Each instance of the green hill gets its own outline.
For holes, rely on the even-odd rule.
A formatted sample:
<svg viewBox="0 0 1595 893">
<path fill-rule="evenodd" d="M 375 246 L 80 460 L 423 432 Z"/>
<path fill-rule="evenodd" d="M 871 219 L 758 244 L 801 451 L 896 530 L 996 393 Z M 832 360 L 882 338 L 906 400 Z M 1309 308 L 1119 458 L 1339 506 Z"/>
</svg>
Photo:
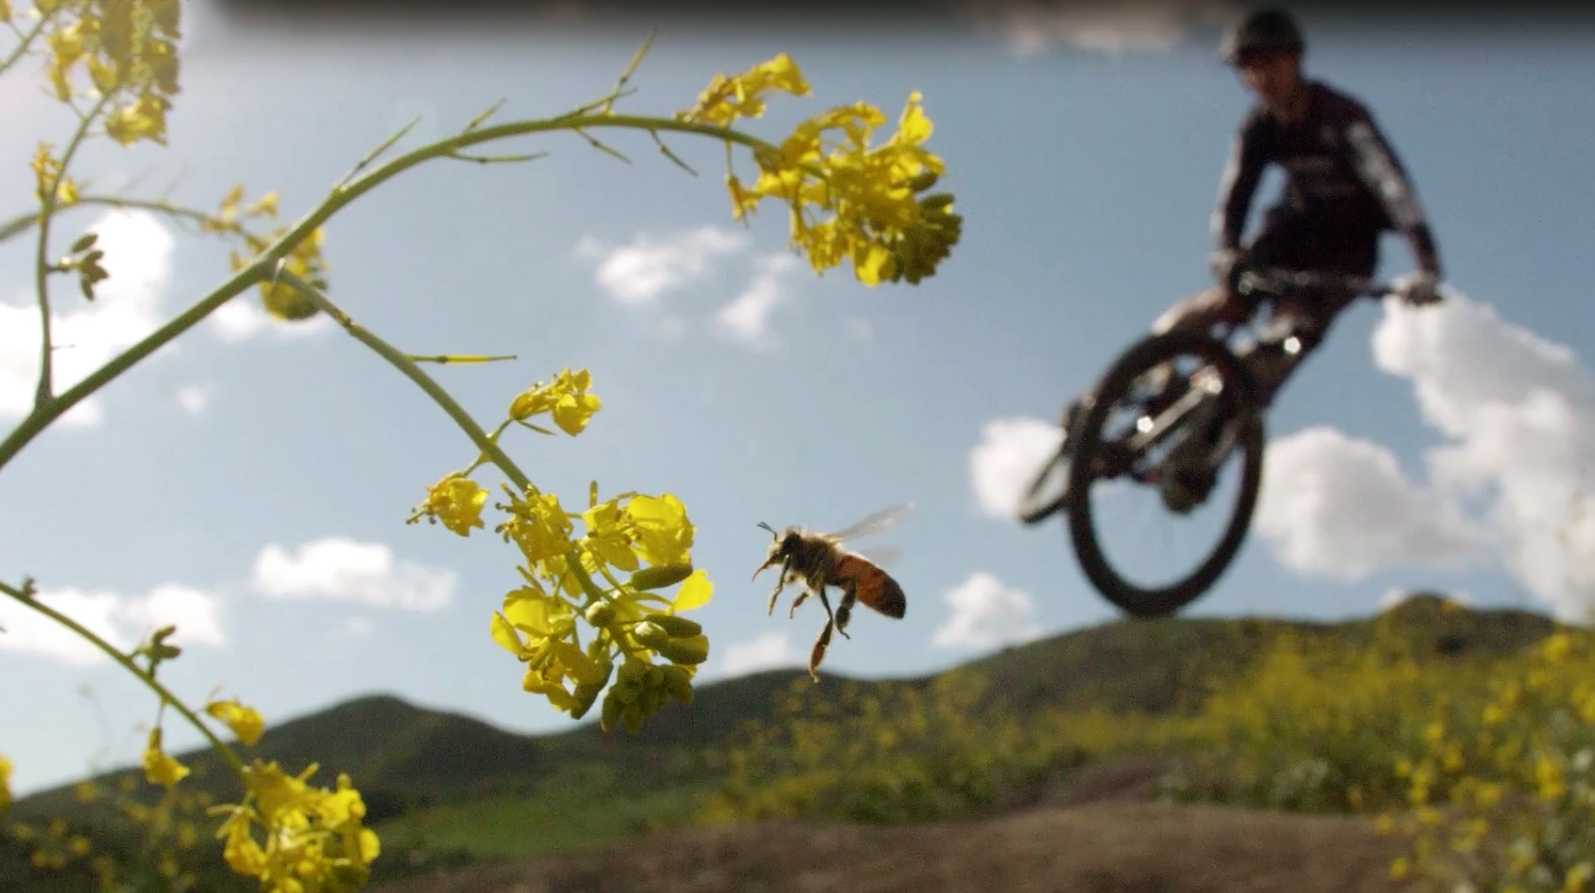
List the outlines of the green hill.
<svg viewBox="0 0 1595 893">
<path fill-rule="evenodd" d="M 778 697 L 807 673 L 796 669 L 765 672 L 703 685 L 690 708 L 672 704 L 650 719 L 642 735 L 602 734 L 591 721 L 558 733 L 534 736 L 511 733 L 462 715 L 423 709 L 387 695 L 366 696 L 271 727 L 247 756 L 278 760 L 291 772 L 319 762 L 318 781 L 329 785 L 339 772 L 348 772 L 367 799 L 369 824 L 379 828 L 395 853 L 414 845 L 556 851 L 586 842 L 599 843 L 642 828 L 649 816 L 685 808 L 686 792 L 702 789 L 715 779 L 694 755 L 729 741 L 742 722 L 774 717 Z M 1245 670 L 1284 631 L 1356 645 L 1373 641 L 1374 618 L 1328 623 L 1249 618 L 1211 619 L 1177 617 L 1150 621 L 1120 620 L 1005 649 L 962 665 L 986 675 L 998 692 L 1022 713 L 1057 707 L 1160 714 L 1195 710 L 1210 687 Z M 1521 610 L 1442 611 L 1440 596 L 1429 594 L 1411 598 L 1388 615 L 1405 648 L 1425 660 L 1502 656 L 1538 641 L 1558 627 L 1549 617 Z M 178 755 L 195 771 L 190 783 L 227 800 L 236 796 L 236 783 L 207 749 Z M 14 818 L 80 814 L 66 786 L 17 801 Z M 141 772 L 126 769 L 96 778 L 101 784 Z M 598 803 L 586 819 L 571 814 L 583 803 Z M 935 674 L 896 682 L 928 686 Z M 515 834 L 500 847 L 483 837 Z M 835 686 L 846 677 L 827 675 L 822 685 Z M 524 838 L 544 834 L 533 846 Z M 855 680 L 867 688 L 881 683 Z"/>
</svg>

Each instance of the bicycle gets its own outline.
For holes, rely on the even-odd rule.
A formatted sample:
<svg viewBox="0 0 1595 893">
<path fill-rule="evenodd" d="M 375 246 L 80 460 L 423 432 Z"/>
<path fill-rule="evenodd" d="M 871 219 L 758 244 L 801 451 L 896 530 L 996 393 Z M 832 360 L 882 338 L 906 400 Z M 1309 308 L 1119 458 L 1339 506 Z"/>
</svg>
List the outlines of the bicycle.
<svg viewBox="0 0 1595 893">
<path fill-rule="evenodd" d="M 1276 390 L 1305 355 L 1308 320 L 1298 315 L 1269 313 L 1267 323 L 1257 325 L 1262 305 L 1289 296 L 1325 294 L 1328 289 L 1343 289 L 1352 299 L 1392 295 L 1396 287 L 1375 279 L 1264 268 L 1241 274 L 1237 288 L 1241 294 L 1258 296 L 1252 315 L 1240 324 L 1214 326 L 1220 333 L 1175 330 L 1146 336 L 1122 352 L 1079 405 L 1075 417 L 1064 421 L 1064 442 L 1036 474 L 1021 501 L 1020 520 L 1034 526 L 1060 510 L 1066 511 L 1070 538 L 1086 576 L 1106 599 L 1134 618 L 1171 615 L 1206 593 L 1234 560 L 1250 528 L 1262 480 L 1266 415 Z M 1205 505 L 1222 476 L 1219 469 L 1239 449 L 1239 499 L 1217 542 L 1195 568 L 1167 585 L 1145 586 L 1133 582 L 1103 554 L 1101 529 L 1087 493 L 1094 484 L 1123 480 L 1157 489 L 1165 511 L 1184 516 Z M 1272 388 L 1254 380 L 1248 368 L 1256 351 L 1269 351 L 1283 368 L 1271 375 Z M 1117 438 L 1104 435 L 1112 410 L 1130 404 L 1130 433 Z M 1187 373 L 1176 370 L 1175 360 L 1194 356 L 1197 366 Z M 1169 373 L 1160 384 L 1154 370 L 1165 364 Z M 1172 447 L 1160 458 L 1149 458 L 1172 439 Z M 1139 549 L 1135 561 L 1142 562 L 1148 553 Z M 1135 401 L 1136 388 L 1148 391 Z"/>
</svg>

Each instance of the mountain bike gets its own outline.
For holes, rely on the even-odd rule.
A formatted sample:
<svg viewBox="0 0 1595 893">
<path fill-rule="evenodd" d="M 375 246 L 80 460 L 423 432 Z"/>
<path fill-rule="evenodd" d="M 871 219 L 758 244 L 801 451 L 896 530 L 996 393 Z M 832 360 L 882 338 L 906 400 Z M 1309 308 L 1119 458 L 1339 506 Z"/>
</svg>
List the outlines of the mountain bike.
<svg viewBox="0 0 1595 893">
<path fill-rule="evenodd" d="M 1209 590 L 1234 560 L 1249 531 L 1262 481 L 1266 415 L 1275 391 L 1307 353 L 1312 321 L 1297 314 L 1260 313 L 1261 307 L 1289 296 L 1319 297 L 1335 289 L 1353 299 L 1393 294 L 1395 286 L 1369 278 L 1262 268 L 1239 276 L 1238 293 L 1255 298 L 1255 310 L 1246 321 L 1207 332 L 1175 330 L 1147 336 L 1124 350 L 1064 423 L 1063 442 L 1036 474 L 1021 501 L 1019 519 L 1033 526 L 1061 510 L 1066 513 L 1070 538 L 1085 575 L 1108 600 L 1133 618 L 1171 615 Z M 1093 487 L 1111 490 L 1108 498 L 1123 501 L 1138 489 L 1155 491 L 1161 502 L 1159 516 L 1188 516 L 1207 506 L 1219 483 L 1234 477 L 1238 492 L 1233 508 L 1221 523 L 1216 543 L 1204 549 L 1194 566 L 1163 585 L 1135 582 L 1129 575 L 1166 551 L 1137 542 L 1126 561 L 1110 562 L 1102 545 L 1107 530 L 1089 496 Z M 1121 434 L 1109 424 L 1118 413 L 1127 421 Z M 1252 372 L 1272 364 L 1267 385 Z M 1223 466 L 1235 458 L 1233 473 Z"/>
</svg>

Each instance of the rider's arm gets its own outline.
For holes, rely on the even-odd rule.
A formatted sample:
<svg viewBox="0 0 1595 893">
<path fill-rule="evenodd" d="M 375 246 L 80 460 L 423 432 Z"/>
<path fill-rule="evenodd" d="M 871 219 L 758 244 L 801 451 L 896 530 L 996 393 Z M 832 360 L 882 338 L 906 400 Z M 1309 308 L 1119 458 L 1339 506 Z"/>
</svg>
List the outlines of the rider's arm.
<svg viewBox="0 0 1595 893">
<path fill-rule="evenodd" d="M 1362 115 L 1349 122 L 1345 134 L 1356 170 L 1370 189 L 1380 200 L 1393 225 L 1404 234 L 1419 268 L 1440 278 L 1441 267 L 1433 234 L 1407 174 L 1397 155 L 1370 116 Z"/>
<path fill-rule="evenodd" d="M 1261 178 L 1266 159 L 1261 144 L 1261 133 L 1255 113 L 1247 118 L 1233 139 L 1228 159 L 1222 176 L 1219 194 L 1211 225 L 1220 250 L 1233 249 L 1238 247 L 1252 200 Z"/>
</svg>

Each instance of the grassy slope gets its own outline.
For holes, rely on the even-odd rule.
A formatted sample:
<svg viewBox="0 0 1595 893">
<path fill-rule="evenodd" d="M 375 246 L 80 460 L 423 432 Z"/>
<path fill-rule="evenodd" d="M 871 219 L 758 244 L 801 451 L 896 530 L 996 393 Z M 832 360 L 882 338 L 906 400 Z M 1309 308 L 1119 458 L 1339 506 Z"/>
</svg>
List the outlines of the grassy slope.
<svg viewBox="0 0 1595 893">
<path fill-rule="evenodd" d="M 321 783 L 330 784 L 340 770 L 349 773 L 371 806 L 370 821 L 398 851 L 409 841 L 436 847 L 468 846 L 478 854 L 541 854 L 607 843 L 684 813 L 694 791 L 712 780 L 694 773 L 684 754 L 724 742 L 741 721 L 770 717 L 775 700 L 803 671 L 770 671 L 703 686 L 690 708 L 672 704 L 651 720 L 641 736 L 602 735 L 591 721 L 563 733 L 525 738 L 463 716 L 421 709 L 386 695 L 362 698 L 270 728 L 252 754 L 280 761 L 293 772 L 316 760 Z M 1372 637 L 1372 619 L 1326 624 L 1260 619 L 1171 619 L 1154 621 L 1117 621 L 1000 651 L 966 665 L 986 673 L 1021 711 L 1056 706 L 1164 713 L 1196 708 L 1206 687 L 1201 681 L 1240 672 L 1283 629 L 1362 642 Z M 1440 613 L 1431 599 L 1418 598 L 1397 611 L 1414 653 L 1433 657 L 1501 655 L 1538 641 L 1556 626 L 1543 615 L 1514 610 Z M 237 796 L 229 779 L 206 751 L 181 755 L 195 770 L 195 781 L 227 799 Z M 71 813 L 67 787 L 34 795 L 15 804 L 18 816 Z"/>
</svg>

